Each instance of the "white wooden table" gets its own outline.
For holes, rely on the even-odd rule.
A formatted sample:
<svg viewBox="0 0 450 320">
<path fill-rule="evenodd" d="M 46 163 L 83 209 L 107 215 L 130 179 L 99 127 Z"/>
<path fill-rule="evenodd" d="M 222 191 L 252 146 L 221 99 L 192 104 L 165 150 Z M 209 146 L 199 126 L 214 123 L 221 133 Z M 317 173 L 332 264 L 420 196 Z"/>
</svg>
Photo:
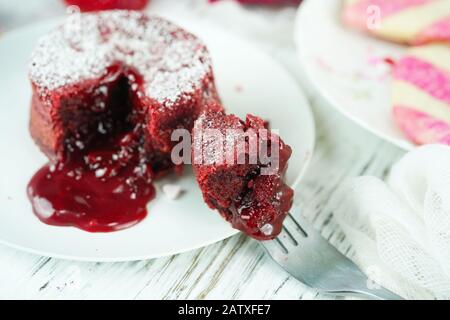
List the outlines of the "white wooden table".
<svg viewBox="0 0 450 320">
<path fill-rule="evenodd" d="M 321 299 L 334 298 L 321 295 L 298 282 L 276 265 L 265 253 L 258 243 L 242 235 L 237 235 L 226 240 L 194 251 L 165 258 L 126 263 L 86 263 L 66 261 L 41 257 L 0 246 L 0 298 L 7 299 L 21 298 L 32 299 L 216 299 Z M 403 154 L 401 150 L 381 140 L 360 128 L 336 112 L 310 90 L 298 66 L 294 46 L 291 40 L 295 9 L 291 8 L 277 10 L 261 9 L 236 9 L 235 4 L 225 3 L 212 6 L 207 4 L 207 0 L 152 0 L 148 10 L 155 12 L 174 10 L 195 16 L 199 19 L 211 19 L 228 30 L 248 39 L 267 51 L 290 71 L 307 91 L 314 109 L 317 128 L 317 139 L 314 157 L 301 186 L 297 191 L 295 202 L 303 208 L 303 214 L 314 222 L 315 227 L 322 230 L 322 234 L 341 250 L 351 256 L 351 248 L 333 220 L 333 203 L 338 200 L 335 195 L 341 184 L 348 177 L 367 174 L 383 177 L 388 174 L 390 166 Z M 0 30 L 11 29 L 26 23 L 47 17 L 64 14 L 64 9 L 59 0 L 20 0 L 16 3 L 8 0 L 0 0 Z"/>
</svg>

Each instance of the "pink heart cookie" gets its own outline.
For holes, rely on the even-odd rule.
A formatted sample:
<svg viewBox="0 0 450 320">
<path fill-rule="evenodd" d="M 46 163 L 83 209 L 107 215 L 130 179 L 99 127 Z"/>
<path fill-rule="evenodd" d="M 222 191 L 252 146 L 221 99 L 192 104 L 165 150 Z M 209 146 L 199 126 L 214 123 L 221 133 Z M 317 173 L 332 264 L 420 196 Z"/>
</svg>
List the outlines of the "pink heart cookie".
<svg viewBox="0 0 450 320">
<path fill-rule="evenodd" d="M 450 0 L 344 0 L 343 12 L 342 17 L 344 24 L 354 28 L 368 32 L 373 35 L 391 41 L 416 45 L 434 42 L 450 42 Z"/>
<path fill-rule="evenodd" d="M 450 144 L 450 45 L 433 44 L 410 49 L 405 56 L 396 63 L 393 70 L 392 91 L 392 102 L 394 119 L 399 126 L 409 139 L 418 144 L 439 143 Z"/>
</svg>

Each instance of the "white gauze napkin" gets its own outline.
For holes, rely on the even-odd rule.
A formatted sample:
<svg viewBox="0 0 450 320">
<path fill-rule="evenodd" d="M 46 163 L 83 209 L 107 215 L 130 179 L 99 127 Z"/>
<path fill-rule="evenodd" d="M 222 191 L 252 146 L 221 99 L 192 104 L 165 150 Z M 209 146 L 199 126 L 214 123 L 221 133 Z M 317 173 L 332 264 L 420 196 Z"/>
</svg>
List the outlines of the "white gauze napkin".
<svg viewBox="0 0 450 320">
<path fill-rule="evenodd" d="M 354 260 L 373 280 L 406 298 L 415 299 L 450 299 L 450 147 L 442 145 L 427 145 L 419 148 L 407 154 L 394 165 L 386 182 L 374 177 L 366 176 L 357 178 L 341 189 L 339 209 L 335 213 L 336 219 L 354 248 L 356 253 Z"/>
</svg>

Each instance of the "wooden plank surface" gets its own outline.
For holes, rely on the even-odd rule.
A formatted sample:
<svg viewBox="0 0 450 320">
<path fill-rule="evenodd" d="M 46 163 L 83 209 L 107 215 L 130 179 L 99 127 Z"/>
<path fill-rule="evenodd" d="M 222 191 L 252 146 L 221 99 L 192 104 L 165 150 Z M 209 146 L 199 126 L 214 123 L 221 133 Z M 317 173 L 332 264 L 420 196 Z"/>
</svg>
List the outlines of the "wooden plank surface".
<svg viewBox="0 0 450 320">
<path fill-rule="evenodd" d="M 0 298 L 52 299 L 89 298 L 108 299 L 286 299 L 330 299 L 334 297 L 321 295 L 298 282 L 276 265 L 265 253 L 258 243 L 241 234 L 204 248 L 171 257 L 128 263 L 84 263 L 45 258 L 22 252 L 0 245 Z M 334 203 L 340 202 L 335 193 L 347 178 L 364 174 L 369 174 L 384 177 L 388 174 L 390 166 L 402 155 L 402 151 L 365 131 L 338 114 L 310 90 L 297 63 L 295 49 L 291 41 L 295 11 L 291 9 L 274 10 L 258 9 L 242 9 L 238 16 L 232 17 L 221 13 L 237 9 L 231 4 L 210 6 L 203 0 L 178 1 L 174 0 L 153 0 L 149 11 L 162 12 L 173 9 L 188 13 L 203 19 L 212 19 L 229 30 L 247 38 L 268 52 L 288 69 L 302 86 L 307 89 L 316 116 L 317 134 L 316 148 L 312 161 L 300 187 L 296 191 L 295 205 L 300 206 L 303 213 L 334 244 L 342 251 L 351 256 L 351 247 L 333 220 Z M 65 10 L 54 0 L 35 0 L 42 3 L 41 11 L 34 10 L 37 17 L 62 14 Z M 0 25 L 2 29 L 14 27 L 24 22 L 10 18 L 7 26 Z M 4 0 L 0 0 L 0 10 L 5 9 Z M 249 21 L 249 25 L 244 27 L 244 21 Z M 266 26 L 263 21 L 271 21 Z"/>
</svg>

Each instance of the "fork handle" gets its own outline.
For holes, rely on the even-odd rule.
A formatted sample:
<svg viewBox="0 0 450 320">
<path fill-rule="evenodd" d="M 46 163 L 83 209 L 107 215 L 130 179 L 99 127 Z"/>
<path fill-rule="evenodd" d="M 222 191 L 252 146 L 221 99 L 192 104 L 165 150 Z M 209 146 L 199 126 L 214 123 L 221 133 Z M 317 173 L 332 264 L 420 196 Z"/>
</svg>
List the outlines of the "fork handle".
<svg viewBox="0 0 450 320">
<path fill-rule="evenodd" d="M 352 262 L 349 259 L 348 262 L 355 267 L 349 274 L 351 277 L 351 281 L 347 285 L 343 286 L 341 290 L 337 290 L 332 293 L 337 294 L 352 294 L 360 296 L 364 296 L 368 298 L 382 300 L 404 300 L 404 298 L 394 293 L 378 284 L 374 284 L 378 287 L 376 288 L 370 288 L 368 285 L 368 277 Z"/>
<path fill-rule="evenodd" d="M 404 300 L 404 298 L 382 287 L 378 288 L 380 289 L 372 289 L 366 288 L 356 289 L 352 289 L 348 291 L 334 292 L 329 292 L 331 293 L 341 295 L 351 295 L 362 296 L 373 299 L 380 300 Z"/>
<path fill-rule="evenodd" d="M 342 281 L 340 288 L 338 287 L 334 290 L 330 290 L 327 292 L 334 294 L 342 295 L 343 294 L 348 295 L 352 295 L 363 296 L 367 298 L 382 300 L 404 300 L 404 298 L 398 295 L 376 283 L 373 284 L 377 287 L 371 288 L 368 284 L 369 278 L 361 270 L 355 263 L 348 259 L 340 267 L 340 269 L 345 270 L 346 280 L 344 283 Z"/>
</svg>

